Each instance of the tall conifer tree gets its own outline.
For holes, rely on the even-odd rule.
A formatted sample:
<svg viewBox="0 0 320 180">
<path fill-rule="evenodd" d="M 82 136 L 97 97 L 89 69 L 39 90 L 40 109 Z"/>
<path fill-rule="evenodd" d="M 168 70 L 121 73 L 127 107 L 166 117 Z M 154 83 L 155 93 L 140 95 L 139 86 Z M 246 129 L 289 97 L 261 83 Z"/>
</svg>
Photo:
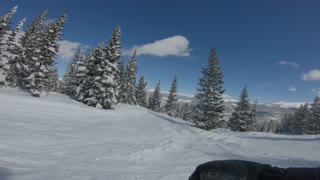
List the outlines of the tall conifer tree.
<svg viewBox="0 0 320 180">
<path fill-rule="evenodd" d="M 220 61 L 215 48 L 212 48 L 210 52 L 209 56 L 207 60 L 208 64 L 207 67 L 202 68 L 202 76 L 199 80 L 199 88 L 197 88 L 197 93 L 195 97 L 198 101 L 197 108 L 196 106 L 194 120 L 197 126 L 204 129 L 208 130 L 216 128 L 222 127 L 223 123 L 223 117 L 225 109 L 223 105 L 224 100 L 223 99 L 224 88 L 223 85 L 224 81 L 223 80 L 223 76 L 220 65 Z"/>
<path fill-rule="evenodd" d="M 178 102 L 177 91 L 177 78 L 175 77 L 171 85 L 171 89 L 169 91 L 168 99 L 167 99 L 165 104 L 164 107 L 164 112 L 170 116 L 175 117 L 177 117 L 178 112 L 179 108 Z"/>
<path fill-rule="evenodd" d="M 242 91 L 241 96 L 240 94 L 240 99 L 237 104 L 237 106 L 232 114 L 231 118 L 229 120 L 228 124 L 229 128 L 233 131 L 242 131 L 240 132 L 247 131 L 253 131 L 254 119 L 254 113 L 252 110 L 249 100 L 247 89 L 247 87 L 245 86 Z"/>
<path fill-rule="evenodd" d="M 141 75 L 137 88 L 136 93 L 137 104 L 143 107 L 147 107 L 148 106 L 147 95 L 147 82 L 145 80 L 144 75 Z"/>
<path fill-rule="evenodd" d="M 159 81 L 156 86 L 155 90 L 150 98 L 149 103 L 149 109 L 150 109 L 156 112 L 161 112 L 161 106 L 162 98 L 160 90 L 160 81 Z"/>
<path fill-rule="evenodd" d="M 135 105 L 137 100 L 136 99 L 136 79 L 137 73 L 136 56 L 136 51 L 135 51 L 131 59 L 128 63 L 126 73 L 126 85 L 127 103 L 133 105 Z"/>
</svg>

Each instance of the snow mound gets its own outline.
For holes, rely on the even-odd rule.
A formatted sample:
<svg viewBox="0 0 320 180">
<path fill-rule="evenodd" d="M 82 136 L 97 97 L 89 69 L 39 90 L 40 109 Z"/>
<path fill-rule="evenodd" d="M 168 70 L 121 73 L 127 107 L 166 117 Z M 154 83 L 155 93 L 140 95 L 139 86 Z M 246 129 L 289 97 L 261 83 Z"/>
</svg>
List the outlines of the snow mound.
<svg viewBox="0 0 320 180">
<path fill-rule="evenodd" d="M 141 107 L 122 104 L 118 105 L 115 110 L 104 110 L 86 106 L 65 96 L 58 93 L 52 93 L 44 98 L 34 98 L 17 89 L 9 88 L 0 88 L 0 172 L 5 171 L 6 176 L 14 180 L 23 180 L 27 179 L 38 180 L 51 180 L 72 179 L 87 180 L 91 179 L 102 180 L 108 179 L 121 180 L 148 180 L 152 179 L 163 180 L 176 180 L 187 179 L 197 165 L 211 160 L 234 159 L 241 159 L 273 164 L 284 167 L 293 166 L 306 166 L 311 167 L 320 165 L 320 136 L 283 136 L 265 133 L 250 132 L 246 133 L 236 133 L 221 129 L 208 132 L 195 128 L 192 124 L 182 120 L 173 118 L 160 113 L 156 113 Z"/>
</svg>

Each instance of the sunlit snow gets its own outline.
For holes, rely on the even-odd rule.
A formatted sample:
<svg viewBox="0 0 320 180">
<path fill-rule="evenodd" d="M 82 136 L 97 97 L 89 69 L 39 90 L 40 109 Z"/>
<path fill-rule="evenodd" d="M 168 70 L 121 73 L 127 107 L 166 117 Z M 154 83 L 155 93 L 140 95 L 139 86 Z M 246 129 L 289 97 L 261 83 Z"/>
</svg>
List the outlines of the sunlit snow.
<svg viewBox="0 0 320 180">
<path fill-rule="evenodd" d="M 182 120 L 171 118 L 163 114 L 156 113 L 142 107 L 119 104 L 115 110 L 105 110 L 89 107 L 60 94 L 52 93 L 46 98 L 35 98 L 28 95 L 19 90 L 11 88 L 0 88 L 0 175 L 15 180 L 59 180 L 63 179 L 92 180 L 103 180 L 107 179 L 118 180 L 186 180 L 198 164 L 213 160 L 230 159 L 243 159 L 285 167 L 292 166 L 306 166 L 311 167 L 320 165 L 320 136 L 288 136 L 263 133 L 236 133 L 221 129 L 208 132 L 196 128 L 191 124 Z"/>
</svg>

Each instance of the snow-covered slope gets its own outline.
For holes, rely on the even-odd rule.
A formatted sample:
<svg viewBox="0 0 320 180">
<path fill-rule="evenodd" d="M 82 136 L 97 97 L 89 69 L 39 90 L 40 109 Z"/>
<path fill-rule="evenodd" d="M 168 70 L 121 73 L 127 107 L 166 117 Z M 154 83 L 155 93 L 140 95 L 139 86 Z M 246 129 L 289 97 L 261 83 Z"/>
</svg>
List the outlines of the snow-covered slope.
<svg viewBox="0 0 320 180">
<path fill-rule="evenodd" d="M 257 133 L 235 133 L 224 130 L 218 130 L 207 132 L 196 128 L 190 123 L 177 119 L 172 119 L 165 115 L 152 112 L 146 109 L 136 106 L 120 105 L 113 111 L 101 110 L 86 106 L 60 94 L 52 94 L 45 98 L 38 98 L 30 97 L 16 89 L 6 88 L 0 88 L 0 179 L 6 176 L 13 180 L 59 180 L 63 179 L 92 180 L 103 180 L 107 179 L 118 180 L 178 180 L 187 179 L 197 165 L 211 160 L 232 159 L 244 159 L 286 167 L 291 166 L 320 166 L 320 136 L 285 136 Z"/>
</svg>

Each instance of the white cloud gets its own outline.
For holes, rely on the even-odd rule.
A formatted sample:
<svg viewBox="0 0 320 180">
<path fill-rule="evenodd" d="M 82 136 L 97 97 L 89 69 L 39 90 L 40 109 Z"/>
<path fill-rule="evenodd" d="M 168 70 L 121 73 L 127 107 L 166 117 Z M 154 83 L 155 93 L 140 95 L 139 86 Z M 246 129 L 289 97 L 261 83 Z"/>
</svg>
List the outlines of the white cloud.
<svg viewBox="0 0 320 180">
<path fill-rule="evenodd" d="M 311 90 L 311 93 L 315 94 L 316 96 L 320 96 L 320 88 L 315 88 Z"/>
<path fill-rule="evenodd" d="M 316 81 L 320 80 L 320 70 L 311 70 L 311 71 L 307 73 L 302 75 L 302 79 L 308 81 Z"/>
<path fill-rule="evenodd" d="M 156 40 L 155 42 L 138 46 L 134 46 L 133 48 L 124 50 L 123 53 L 125 55 L 132 55 L 135 49 L 137 51 L 137 55 L 150 55 L 162 57 L 167 56 L 190 56 L 191 49 L 189 47 L 189 40 L 184 37 L 180 35 L 176 35 L 176 36 L 169 37 L 161 40 Z"/>
<path fill-rule="evenodd" d="M 56 55 L 60 58 L 65 61 L 69 60 L 74 55 L 76 51 L 79 46 L 83 48 L 83 49 L 87 49 L 90 47 L 86 45 L 83 45 L 77 42 L 73 42 L 65 40 L 63 40 L 59 42 L 60 45 L 58 54 Z"/>
<path fill-rule="evenodd" d="M 300 67 L 300 65 L 295 62 L 279 61 L 278 64 L 283 65 L 290 65 L 294 67 Z"/>
<path fill-rule="evenodd" d="M 292 86 L 287 90 L 293 92 L 297 91 L 297 88 L 293 86 Z"/>
</svg>

